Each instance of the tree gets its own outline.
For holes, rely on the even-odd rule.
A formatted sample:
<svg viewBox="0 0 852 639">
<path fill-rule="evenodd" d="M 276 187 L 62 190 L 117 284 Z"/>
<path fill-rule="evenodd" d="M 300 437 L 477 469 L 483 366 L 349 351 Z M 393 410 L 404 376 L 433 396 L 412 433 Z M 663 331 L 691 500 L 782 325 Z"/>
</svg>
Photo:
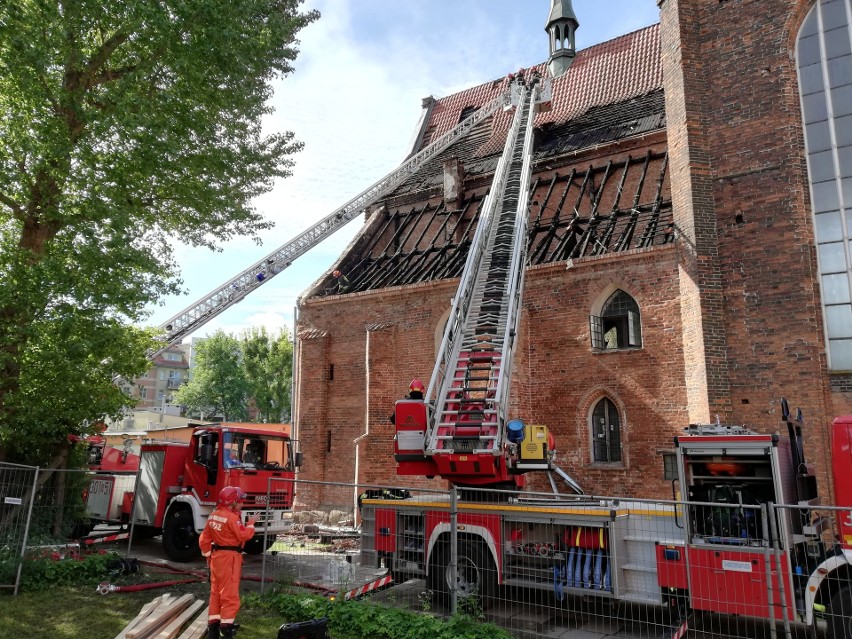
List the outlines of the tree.
<svg viewBox="0 0 852 639">
<path fill-rule="evenodd" d="M 276 336 L 269 336 L 264 328 L 251 330 L 242 336 L 243 364 L 250 391 L 250 395 L 258 412 L 259 421 L 269 423 L 281 423 L 290 420 L 292 376 L 292 368 L 293 348 L 291 339 L 287 331 L 283 330 Z"/>
<path fill-rule="evenodd" d="M 301 149 L 291 133 L 263 135 L 260 121 L 270 110 L 271 80 L 292 71 L 297 33 L 319 16 L 316 12 L 299 12 L 301 0 L 169 0 L 105 3 L 98 0 L 20 0 L 0 3 L 0 457 L 25 450 L 30 440 L 58 446 L 69 432 L 79 432 L 84 415 L 92 420 L 119 413 L 128 400 L 111 382 L 115 374 L 131 378 L 146 370 L 145 353 L 153 335 L 132 327 L 145 318 L 146 304 L 180 288 L 170 241 L 210 247 L 237 235 L 252 235 L 271 226 L 250 204 L 253 198 L 290 173 L 291 154 Z"/>
<path fill-rule="evenodd" d="M 264 328 L 247 330 L 240 338 L 219 331 L 212 337 L 200 342 L 191 379 L 177 391 L 173 402 L 186 407 L 187 412 L 195 416 L 206 417 L 223 414 L 226 421 L 249 421 L 252 417 L 252 406 L 256 409 L 258 421 L 270 423 L 282 422 L 289 418 L 292 369 L 292 344 L 286 329 L 275 336 L 270 336 Z"/>
<path fill-rule="evenodd" d="M 174 396 L 174 403 L 186 406 L 187 412 L 209 417 L 222 414 L 226 421 L 245 421 L 248 417 L 249 386 L 242 364 L 242 354 L 240 342 L 234 337 L 220 330 L 200 343 L 197 350 L 193 375 L 189 382 L 181 387 Z"/>
</svg>

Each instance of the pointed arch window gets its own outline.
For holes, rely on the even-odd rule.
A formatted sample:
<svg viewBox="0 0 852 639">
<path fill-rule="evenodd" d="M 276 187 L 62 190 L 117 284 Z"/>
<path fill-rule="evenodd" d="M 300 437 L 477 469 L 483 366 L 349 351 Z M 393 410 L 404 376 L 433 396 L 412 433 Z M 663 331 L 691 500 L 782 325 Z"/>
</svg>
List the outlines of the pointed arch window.
<svg viewBox="0 0 852 639">
<path fill-rule="evenodd" d="M 610 398 L 603 397 L 595 405 L 592 412 L 591 421 L 592 453 L 594 462 L 610 463 L 622 461 L 621 434 L 621 426 L 619 414 L 616 406 Z"/>
<path fill-rule="evenodd" d="M 641 319 L 639 307 L 635 300 L 628 294 L 622 290 L 615 291 L 603 306 L 600 316 L 590 315 L 590 332 L 593 349 L 606 350 L 632 348 L 640 348 L 642 344 L 641 331 Z"/>
<path fill-rule="evenodd" d="M 852 241 L 852 71 L 852 4 L 833 0 L 818 0 L 803 23 L 798 35 L 796 55 L 812 207 L 819 269 L 829 366 L 832 371 L 852 371 L 852 253 L 849 246 Z"/>
</svg>

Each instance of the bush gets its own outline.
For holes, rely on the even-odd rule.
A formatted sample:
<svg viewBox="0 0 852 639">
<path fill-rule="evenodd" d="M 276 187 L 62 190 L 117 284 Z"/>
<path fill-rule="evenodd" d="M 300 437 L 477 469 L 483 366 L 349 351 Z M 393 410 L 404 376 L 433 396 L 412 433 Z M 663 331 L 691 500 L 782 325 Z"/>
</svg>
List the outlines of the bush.
<svg viewBox="0 0 852 639">
<path fill-rule="evenodd" d="M 280 615 L 285 623 L 299 622 L 324 617 L 328 618 L 329 631 L 337 639 L 420 639 L 425 636 L 434 639 L 510 639 L 510 635 L 493 625 L 481 623 L 467 615 L 456 615 L 448 619 L 443 619 L 408 611 L 360 601 L 331 601 L 319 596 L 283 594 L 256 595 L 252 594 L 244 596 L 243 602 L 246 607 L 258 607 Z"/>
<path fill-rule="evenodd" d="M 119 557 L 113 553 L 92 555 L 82 559 L 68 559 L 55 560 L 47 558 L 27 560 L 23 562 L 20 587 L 20 591 L 37 591 L 66 586 L 95 586 L 110 572 L 108 566 Z"/>
</svg>

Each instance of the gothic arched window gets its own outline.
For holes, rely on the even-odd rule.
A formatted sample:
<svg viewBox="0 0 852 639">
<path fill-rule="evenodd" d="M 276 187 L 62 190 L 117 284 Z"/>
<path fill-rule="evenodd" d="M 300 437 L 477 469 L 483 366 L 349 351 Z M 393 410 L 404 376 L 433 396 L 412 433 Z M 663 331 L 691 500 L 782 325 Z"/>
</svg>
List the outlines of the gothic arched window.
<svg viewBox="0 0 852 639">
<path fill-rule="evenodd" d="M 592 453 L 594 462 L 621 462 L 622 458 L 621 439 L 621 425 L 617 407 L 609 398 L 605 397 L 596 402 L 592 412 L 591 421 Z"/>
<path fill-rule="evenodd" d="M 590 315 L 590 333 L 593 348 L 602 350 L 632 348 L 639 348 L 642 344 L 639 306 L 631 296 L 622 290 L 617 290 L 610 297 L 603 306 L 600 316 Z"/>
<path fill-rule="evenodd" d="M 812 209 L 817 249 L 829 366 L 832 371 L 852 371 L 852 256 L 849 243 L 852 238 L 852 29 L 852 8 L 849 3 L 832 0 L 819 0 L 805 20 L 798 35 L 796 56 L 804 127 Z"/>
</svg>

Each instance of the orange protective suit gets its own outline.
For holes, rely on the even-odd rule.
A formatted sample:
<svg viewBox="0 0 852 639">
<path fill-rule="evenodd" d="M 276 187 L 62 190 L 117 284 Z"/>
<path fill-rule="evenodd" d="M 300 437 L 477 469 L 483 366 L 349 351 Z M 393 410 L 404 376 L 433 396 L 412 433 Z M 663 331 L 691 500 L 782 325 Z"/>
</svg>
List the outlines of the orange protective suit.
<svg viewBox="0 0 852 639">
<path fill-rule="evenodd" d="M 245 542 L 255 535 L 255 527 L 243 525 L 238 514 L 227 507 L 219 506 L 209 517 L 206 525 L 200 536 L 199 543 L 203 555 L 208 558 L 211 584 L 208 621 L 211 623 L 232 624 L 240 607 L 239 588 L 242 564 L 242 552 L 235 548 L 241 548 Z"/>
</svg>

